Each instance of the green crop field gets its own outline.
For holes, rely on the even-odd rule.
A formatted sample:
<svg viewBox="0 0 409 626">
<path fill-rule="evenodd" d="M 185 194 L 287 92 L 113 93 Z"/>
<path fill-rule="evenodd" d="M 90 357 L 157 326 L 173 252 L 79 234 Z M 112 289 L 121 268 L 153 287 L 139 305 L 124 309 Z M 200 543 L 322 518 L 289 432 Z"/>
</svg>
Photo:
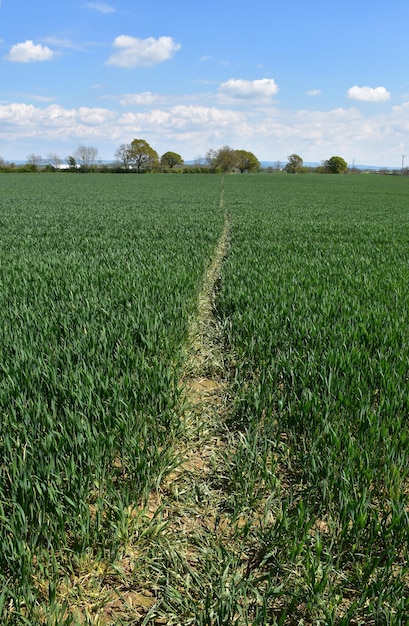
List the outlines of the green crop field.
<svg viewBox="0 0 409 626">
<path fill-rule="evenodd" d="M 0 344 L 0 618 L 2 624 L 87 624 L 310 625 L 406 624 L 409 619 L 409 440 L 408 423 L 409 401 L 409 196 L 406 178 L 381 176 L 291 175 L 135 175 L 5 174 L 0 176 L 0 284 L 2 340 Z M 198 357 L 204 341 L 206 358 Z"/>
<path fill-rule="evenodd" d="M 186 179 L 182 187 L 175 178 L 164 178 L 159 186 L 148 178 L 36 176 L 4 176 L 1 180 L 0 220 L 1 228 L 0 283 L 2 341 L 0 347 L 1 386 L 0 483 L 1 549 L 0 553 L 1 603 L 3 611 L 9 609 L 12 621 L 19 612 L 31 619 L 38 600 L 53 603 L 61 568 L 74 567 L 72 558 L 96 549 L 113 560 L 120 546 L 124 512 L 130 503 L 143 501 L 173 461 L 168 444 L 180 426 L 175 407 L 182 349 L 186 339 L 189 316 L 194 313 L 202 276 L 215 247 L 223 219 L 219 206 L 219 183 L 203 180 L 199 194 L 194 180 Z"/>
<path fill-rule="evenodd" d="M 225 193 L 232 211 L 233 246 L 226 262 L 219 309 L 231 362 L 233 409 L 228 423 L 238 447 L 226 460 L 228 468 L 224 490 L 231 492 L 226 502 L 235 517 L 263 506 L 262 522 L 253 524 L 254 557 L 247 574 L 255 583 L 254 623 L 373 624 L 404 624 L 409 617 L 408 535 L 409 531 L 409 439 L 408 434 L 409 392 L 409 223 L 408 188 L 402 179 L 367 177 L 321 177 L 227 179 Z"/>
</svg>

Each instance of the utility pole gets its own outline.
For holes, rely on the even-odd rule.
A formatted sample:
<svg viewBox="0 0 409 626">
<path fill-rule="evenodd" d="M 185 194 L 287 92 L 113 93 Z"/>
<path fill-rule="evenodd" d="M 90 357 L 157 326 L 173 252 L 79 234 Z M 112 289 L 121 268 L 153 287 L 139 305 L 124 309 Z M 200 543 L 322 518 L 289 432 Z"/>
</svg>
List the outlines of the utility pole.
<svg viewBox="0 0 409 626">
<path fill-rule="evenodd" d="M 402 176 L 403 174 L 404 164 L 404 160 L 406 155 L 401 155 L 402 157 L 401 173 Z"/>
</svg>

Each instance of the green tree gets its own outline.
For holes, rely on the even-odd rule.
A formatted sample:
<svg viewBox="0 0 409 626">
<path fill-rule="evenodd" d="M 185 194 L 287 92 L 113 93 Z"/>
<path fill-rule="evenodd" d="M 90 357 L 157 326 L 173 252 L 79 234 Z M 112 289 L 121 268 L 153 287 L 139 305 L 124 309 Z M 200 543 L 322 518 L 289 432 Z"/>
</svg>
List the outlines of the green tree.
<svg viewBox="0 0 409 626">
<path fill-rule="evenodd" d="M 293 154 L 288 157 L 288 162 L 285 167 L 287 173 L 298 173 L 303 171 L 303 160 L 300 156 L 296 154 Z"/>
<path fill-rule="evenodd" d="M 175 166 L 183 164 L 184 162 L 181 156 L 175 152 L 169 151 L 162 155 L 161 160 L 161 165 L 162 169 L 173 169 Z"/>
<path fill-rule="evenodd" d="M 69 170 L 74 171 L 78 170 L 77 169 L 77 164 L 76 160 L 74 156 L 68 156 L 67 159 L 69 167 Z"/>
<path fill-rule="evenodd" d="M 221 171 L 224 173 L 226 173 L 237 167 L 237 160 L 238 162 L 237 152 L 228 146 L 226 145 L 216 150 L 214 149 L 209 150 L 206 155 L 206 159 L 210 167 L 211 171 Z"/>
<path fill-rule="evenodd" d="M 329 172 L 337 174 L 344 173 L 348 170 L 348 165 L 346 161 L 342 157 L 338 156 L 333 156 L 325 162 L 325 167 Z"/>
<path fill-rule="evenodd" d="M 237 166 L 241 173 L 246 172 L 255 172 L 259 170 L 260 166 L 260 162 L 253 153 L 245 150 L 236 150 L 236 158 Z"/>
<path fill-rule="evenodd" d="M 136 166 L 137 172 L 145 171 L 149 171 L 153 169 L 158 165 L 159 159 L 157 152 L 143 139 L 134 139 L 129 146 L 129 164 Z"/>
</svg>

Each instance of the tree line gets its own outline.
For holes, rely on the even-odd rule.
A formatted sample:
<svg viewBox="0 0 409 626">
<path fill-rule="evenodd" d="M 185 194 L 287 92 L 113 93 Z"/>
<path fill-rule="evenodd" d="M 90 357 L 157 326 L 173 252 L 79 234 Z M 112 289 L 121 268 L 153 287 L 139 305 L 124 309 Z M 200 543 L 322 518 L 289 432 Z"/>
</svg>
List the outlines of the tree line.
<svg viewBox="0 0 409 626">
<path fill-rule="evenodd" d="M 31 172 L 44 171 L 98 172 L 103 171 L 129 173 L 190 171 L 199 172 L 227 172 L 235 170 L 241 172 L 256 172 L 260 170 L 260 163 L 256 156 L 250 151 L 233 149 L 228 146 L 224 146 L 218 149 L 212 149 L 207 152 L 204 162 L 201 158 L 196 165 L 186 165 L 181 155 L 169 150 L 160 157 L 145 139 L 135 139 L 127 144 L 121 144 L 115 152 L 113 163 L 105 164 L 98 160 L 98 149 L 92 146 L 80 145 L 76 151 L 64 160 L 54 153 L 50 153 L 46 159 L 34 153 L 28 155 L 26 165 L 17 167 L 14 163 L 8 163 L 0 156 L 0 171 L 27 171 Z"/>
<path fill-rule="evenodd" d="M 259 160 L 252 152 L 242 149 L 234 149 L 227 145 L 214 149 L 208 150 L 204 159 L 199 159 L 196 164 L 186 164 L 180 154 L 172 151 L 167 151 L 160 157 L 145 139 L 134 139 L 129 143 L 123 143 L 115 150 L 113 163 L 105 164 L 98 160 L 99 153 L 97 148 L 93 146 L 80 145 L 75 152 L 64 160 L 54 153 L 50 153 L 45 159 L 34 153 L 28 155 L 26 164 L 22 166 L 17 166 L 13 163 L 8 163 L 0 156 L 0 172 L 15 171 L 21 172 L 56 171 L 85 172 L 140 173 L 153 172 L 222 173 L 235 172 L 246 173 L 282 171 L 291 174 L 296 174 L 310 172 L 343 174 L 347 172 L 360 172 L 354 168 L 349 168 L 347 163 L 341 156 L 332 156 L 317 167 L 307 167 L 300 156 L 294 153 L 288 157 L 288 161 L 284 166 L 278 161 L 274 167 L 262 168 Z M 391 172 L 409 175 L 408 167 L 399 171 Z M 391 173 L 388 169 L 378 173 Z"/>
<path fill-rule="evenodd" d="M 333 156 L 327 160 L 318 168 L 313 168 L 317 171 L 319 171 L 337 174 L 342 174 L 348 172 L 348 164 L 341 156 Z M 288 173 L 303 173 L 311 169 L 304 167 L 303 160 L 298 154 L 293 154 L 288 157 L 288 163 L 286 164 L 285 169 Z"/>
</svg>

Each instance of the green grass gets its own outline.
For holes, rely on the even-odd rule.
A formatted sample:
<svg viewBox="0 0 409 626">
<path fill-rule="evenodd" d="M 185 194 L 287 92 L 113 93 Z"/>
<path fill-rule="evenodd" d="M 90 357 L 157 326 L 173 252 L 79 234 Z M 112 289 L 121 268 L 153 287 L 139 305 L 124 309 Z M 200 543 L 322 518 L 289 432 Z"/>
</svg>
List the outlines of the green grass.
<svg viewBox="0 0 409 626">
<path fill-rule="evenodd" d="M 408 410 L 409 330 L 407 326 L 409 265 L 407 191 L 406 181 L 397 178 L 312 176 L 227 179 L 225 193 L 233 219 L 232 251 L 226 263 L 219 305 L 231 366 L 230 376 L 235 406 L 228 425 L 236 432 L 234 452 L 226 454 L 226 505 L 235 517 L 261 506 L 270 521 L 254 525 L 252 533 L 254 560 L 249 570 L 264 599 L 254 612 L 254 620 L 262 613 L 264 621 L 253 623 L 403 624 L 408 613 L 408 469 L 409 465 Z"/>
<path fill-rule="evenodd" d="M 205 178 L 179 181 L 174 177 L 163 178 L 159 187 L 148 177 L 82 176 L 2 176 L 0 211 L 2 250 L 0 257 L 0 295 L 2 340 L 0 348 L 0 404 L 2 417 L 0 431 L 0 544 L 0 565 L 3 608 L 13 621 L 20 614 L 31 620 L 40 603 L 53 603 L 56 582 L 75 559 L 90 552 L 114 560 L 122 543 L 117 531 L 127 507 L 144 501 L 160 479 L 174 464 L 170 443 L 180 429 L 178 381 L 190 318 L 195 312 L 197 294 L 224 221 L 219 209 L 219 181 Z"/>
<path fill-rule="evenodd" d="M 143 617 L 132 607 L 111 623 L 153 623 L 165 615 L 168 624 L 235 625 L 265 624 L 402 625 L 409 619 L 408 484 L 409 269 L 407 179 L 398 177 L 309 175 L 205 176 L 1 175 L 0 220 L 2 247 L 0 255 L 1 342 L 0 347 L 0 543 L 0 615 L 3 624 L 97 623 L 88 617 L 78 621 L 62 606 L 63 586 L 78 583 L 78 604 L 95 601 L 91 614 L 96 615 L 105 590 L 116 586 L 119 594 L 151 590 L 157 601 Z M 222 399 L 195 415 L 197 432 L 188 435 L 182 413 L 179 383 L 189 361 L 186 350 L 198 311 L 198 298 L 223 230 L 224 210 L 229 215 L 229 249 L 215 287 L 217 319 L 212 320 L 224 381 Z M 184 445 L 199 463 L 188 479 L 172 474 Z M 209 419 L 209 440 L 199 437 Z"/>
</svg>

